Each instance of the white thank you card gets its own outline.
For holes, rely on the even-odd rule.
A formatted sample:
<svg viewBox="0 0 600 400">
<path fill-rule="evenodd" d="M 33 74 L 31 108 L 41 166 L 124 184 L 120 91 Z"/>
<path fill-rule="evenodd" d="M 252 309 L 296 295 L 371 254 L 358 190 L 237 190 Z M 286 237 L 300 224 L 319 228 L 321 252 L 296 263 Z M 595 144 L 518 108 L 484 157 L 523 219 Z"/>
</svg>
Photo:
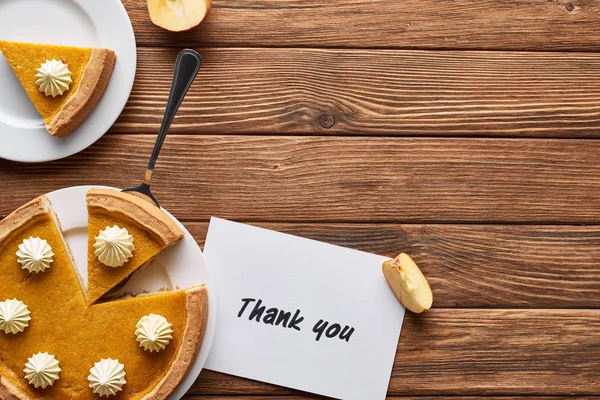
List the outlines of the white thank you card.
<svg viewBox="0 0 600 400">
<path fill-rule="evenodd" d="M 385 399 L 404 315 L 404 309 L 387 285 L 381 269 L 384 257 L 234 222 L 213 218 L 210 224 L 204 255 L 214 280 L 217 296 L 217 325 L 213 345 L 205 368 L 341 399 Z"/>
</svg>

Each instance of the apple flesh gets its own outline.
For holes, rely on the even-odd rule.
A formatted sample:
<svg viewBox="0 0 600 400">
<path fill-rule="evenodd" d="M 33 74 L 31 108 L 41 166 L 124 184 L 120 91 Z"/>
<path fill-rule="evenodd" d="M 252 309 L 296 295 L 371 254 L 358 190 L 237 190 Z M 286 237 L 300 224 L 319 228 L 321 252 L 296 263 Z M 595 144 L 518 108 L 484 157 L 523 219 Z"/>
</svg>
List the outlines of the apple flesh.
<svg viewBox="0 0 600 400">
<path fill-rule="evenodd" d="M 147 0 L 147 5 L 151 21 L 156 25 L 167 30 L 177 32 L 186 31 L 197 27 L 205 18 L 208 14 L 211 8 L 211 0 Z"/>
<path fill-rule="evenodd" d="M 415 313 L 421 313 L 431 308 L 433 301 L 433 295 L 430 287 L 424 275 L 411 257 L 404 253 L 400 253 L 396 258 L 384 262 L 382 267 L 383 273 L 388 283 L 398 300 L 409 310 Z"/>
</svg>

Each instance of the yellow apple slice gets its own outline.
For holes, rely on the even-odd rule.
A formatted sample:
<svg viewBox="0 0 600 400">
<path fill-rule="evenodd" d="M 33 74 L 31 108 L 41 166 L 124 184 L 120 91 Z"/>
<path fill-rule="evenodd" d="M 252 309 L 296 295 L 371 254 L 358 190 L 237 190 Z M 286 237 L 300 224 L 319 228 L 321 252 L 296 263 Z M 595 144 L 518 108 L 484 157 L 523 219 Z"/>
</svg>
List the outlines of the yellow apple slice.
<svg viewBox="0 0 600 400">
<path fill-rule="evenodd" d="M 211 0 L 147 0 L 147 5 L 151 21 L 156 25 L 167 30 L 177 32 L 190 30 L 198 26 L 205 18 L 208 14 L 211 8 Z"/>
<path fill-rule="evenodd" d="M 397 298 L 406 308 L 415 313 L 420 313 L 431 308 L 433 300 L 433 295 L 430 287 L 424 275 L 411 257 L 404 253 L 400 253 L 396 258 L 384 262 L 382 267 L 383 273 L 389 285 Z"/>
</svg>

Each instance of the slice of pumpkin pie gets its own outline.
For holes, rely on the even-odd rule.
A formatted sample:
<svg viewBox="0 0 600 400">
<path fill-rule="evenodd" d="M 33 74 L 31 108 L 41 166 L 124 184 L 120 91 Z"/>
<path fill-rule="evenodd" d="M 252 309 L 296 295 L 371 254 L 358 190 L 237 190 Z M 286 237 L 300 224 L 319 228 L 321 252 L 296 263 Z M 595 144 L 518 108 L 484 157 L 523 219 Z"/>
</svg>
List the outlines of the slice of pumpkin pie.
<svg viewBox="0 0 600 400">
<path fill-rule="evenodd" d="M 0 40 L 0 49 L 34 105 L 44 120 L 46 128 L 51 135 L 58 137 L 65 137 L 74 131 L 92 111 L 104 94 L 112 73 L 116 59 L 114 51 L 103 48 L 88 48 L 6 41 Z"/>
<path fill-rule="evenodd" d="M 92 189 L 87 194 L 88 220 L 88 281 L 87 296 L 88 304 L 92 304 L 124 281 L 135 271 L 150 261 L 166 248 L 174 244 L 183 237 L 183 232 L 167 214 L 155 205 L 131 193 L 105 189 Z"/>
</svg>

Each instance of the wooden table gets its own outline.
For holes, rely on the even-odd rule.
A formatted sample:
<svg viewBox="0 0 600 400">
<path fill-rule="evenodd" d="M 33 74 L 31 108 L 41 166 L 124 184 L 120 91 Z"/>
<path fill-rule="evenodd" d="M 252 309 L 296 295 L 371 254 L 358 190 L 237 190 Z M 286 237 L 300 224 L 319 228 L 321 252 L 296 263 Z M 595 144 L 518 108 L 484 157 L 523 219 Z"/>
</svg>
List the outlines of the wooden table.
<svg viewBox="0 0 600 400">
<path fill-rule="evenodd" d="M 110 133 L 86 151 L 61 161 L 29 165 L 0 161 L 1 216 L 39 194 L 72 185 L 100 184 L 126 188 L 141 178 L 164 109 L 175 55 L 183 46 L 198 48 L 205 62 L 176 119 L 159 160 L 154 183 L 156 196 L 203 244 L 209 217 L 214 215 L 389 256 L 402 251 L 410 253 L 428 276 L 435 295 L 435 309 L 421 316 L 406 315 L 388 393 L 392 399 L 437 399 L 489 396 L 504 399 L 600 395 L 600 61 L 600 1 L 587 0 L 215 0 L 212 14 L 200 29 L 179 35 L 165 32 L 150 24 L 144 0 L 124 0 L 138 40 L 138 72 L 130 101 Z M 204 370 L 186 399 L 302 399 L 311 395 Z"/>
</svg>

